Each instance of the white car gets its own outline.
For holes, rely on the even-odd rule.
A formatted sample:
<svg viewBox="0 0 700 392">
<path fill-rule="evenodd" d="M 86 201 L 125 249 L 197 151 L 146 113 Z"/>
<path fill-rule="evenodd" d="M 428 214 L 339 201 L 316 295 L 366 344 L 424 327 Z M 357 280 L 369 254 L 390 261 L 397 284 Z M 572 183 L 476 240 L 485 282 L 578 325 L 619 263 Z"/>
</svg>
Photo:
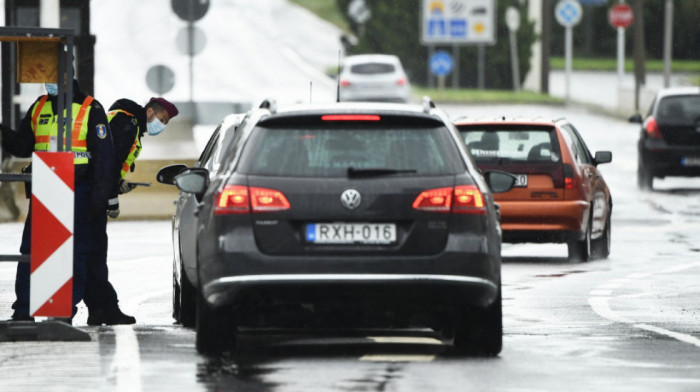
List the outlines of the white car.
<svg viewBox="0 0 700 392">
<path fill-rule="evenodd" d="M 376 101 L 409 102 L 411 95 L 410 83 L 398 57 L 392 55 L 372 54 L 347 56 L 343 61 L 339 77 L 339 101 Z"/>
</svg>

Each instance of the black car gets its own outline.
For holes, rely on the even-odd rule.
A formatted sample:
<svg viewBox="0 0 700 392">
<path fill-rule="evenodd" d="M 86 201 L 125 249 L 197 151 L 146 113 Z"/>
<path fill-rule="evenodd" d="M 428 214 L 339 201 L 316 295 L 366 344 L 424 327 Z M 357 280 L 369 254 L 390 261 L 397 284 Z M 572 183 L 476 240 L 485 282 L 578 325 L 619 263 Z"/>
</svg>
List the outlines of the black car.
<svg viewBox="0 0 700 392">
<path fill-rule="evenodd" d="M 198 207 L 198 202 L 192 194 L 181 192 L 178 199 L 175 203 L 176 209 L 172 224 L 172 232 L 174 256 L 173 265 L 173 318 L 186 327 L 194 327 L 196 319 L 196 291 L 190 282 L 196 281 L 196 238 L 197 216 L 195 212 Z M 232 142 L 235 131 L 243 119 L 245 114 L 232 114 L 225 117 L 215 129 L 194 166 L 206 169 L 211 177 L 217 174 L 228 147 Z M 167 177 L 171 178 L 188 168 L 184 165 L 173 165 L 160 171 Z"/>
<path fill-rule="evenodd" d="M 643 123 L 638 144 L 638 185 L 640 189 L 653 189 L 653 178 L 663 178 L 667 176 L 700 176 L 700 87 L 681 87 L 661 89 L 656 95 L 645 120 L 639 115 L 631 116 L 629 121 Z"/>
<path fill-rule="evenodd" d="M 203 354 L 235 349 L 235 338 L 243 328 L 274 327 L 313 330 L 332 328 L 431 328 L 453 339 L 453 352 L 498 355 L 502 345 L 501 285 L 500 268 L 501 232 L 489 184 L 498 192 L 511 189 L 515 177 L 498 171 L 481 176 L 468 154 L 462 140 L 449 119 L 428 100 L 423 107 L 395 104 L 343 103 L 292 106 L 279 110 L 268 101 L 246 115 L 223 154 L 222 165 L 214 175 L 204 167 L 181 170 L 171 167 L 162 169 L 157 178 L 164 183 L 175 183 L 182 192 L 192 194 L 198 202 L 195 211 L 181 211 L 180 225 L 187 219 L 196 219 L 194 258 L 180 257 L 185 273 L 181 287 L 188 285 L 197 293 L 196 318 L 196 347 Z"/>
</svg>

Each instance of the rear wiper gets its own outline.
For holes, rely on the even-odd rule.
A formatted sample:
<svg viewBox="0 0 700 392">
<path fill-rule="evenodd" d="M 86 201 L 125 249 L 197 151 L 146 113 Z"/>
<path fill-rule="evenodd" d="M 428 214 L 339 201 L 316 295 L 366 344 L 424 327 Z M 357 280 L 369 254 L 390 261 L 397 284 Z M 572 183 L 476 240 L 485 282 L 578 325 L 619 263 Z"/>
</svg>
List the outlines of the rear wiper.
<svg viewBox="0 0 700 392">
<path fill-rule="evenodd" d="M 402 173 L 415 173 L 418 171 L 414 169 L 408 169 L 400 170 L 402 169 L 380 168 L 360 168 L 348 167 L 347 172 L 348 177 L 376 176 L 380 176 L 397 174 Z"/>
</svg>

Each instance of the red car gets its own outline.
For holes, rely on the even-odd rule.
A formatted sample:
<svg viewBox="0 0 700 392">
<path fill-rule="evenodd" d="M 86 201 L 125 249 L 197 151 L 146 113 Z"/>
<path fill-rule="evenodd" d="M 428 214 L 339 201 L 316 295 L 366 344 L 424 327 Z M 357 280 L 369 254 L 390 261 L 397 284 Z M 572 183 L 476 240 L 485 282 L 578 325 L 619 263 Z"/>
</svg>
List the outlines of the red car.
<svg viewBox="0 0 700 392">
<path fill-rule="evenodd" d="M 591 257 L 606 258 L 610 253 L 612 200 L 609 189 L 596 165 L 611 162 L 613 153 L 601 150 L 592 155 L 575 127 L 564 119 L 553 121 L 536 119 L 532 120 L 474 120 L 460 117 L 455 123 L 476 163 L 482 171 L 502 170 L 517 176 L 516 186 L 510 191 L 494 195 L 496 202 L 500 205 L 503 242 L 567 243 L 569 259 L 577 261 L 588 261 Z"/>
</svg>

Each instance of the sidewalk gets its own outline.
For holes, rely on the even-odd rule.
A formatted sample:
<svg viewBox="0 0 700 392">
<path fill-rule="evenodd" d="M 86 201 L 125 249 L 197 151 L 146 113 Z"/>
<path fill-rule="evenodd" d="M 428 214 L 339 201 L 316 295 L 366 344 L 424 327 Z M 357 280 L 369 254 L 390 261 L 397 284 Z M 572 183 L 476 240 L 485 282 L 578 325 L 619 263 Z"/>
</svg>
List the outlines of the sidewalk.
<svg viewBox="0 0 700 392">
<path fill-rule="evenodd" d="M 634 106 L 634 75 L 630 73 L 625 74 L 622 83 L 619 83 L 616 72 L 573 71 L 570 78 L 570 102 L 596 106 L 610 112 L 614 112 L 626 117 L 635 113 Z M 646 78 L 646 85 L 642 88 L 640 98 L 640 113 L 646 113 L 656 91 L 663 88 L 663 73 L 647 73 Z M 549 88 L 551 96 L 566 98 L 566 76 L 564 71 L 550 71 Z M 681 74 L 672 74 L 671 79 L 671 87 L 690 85 L 685 75 Z"/>
</svg>

